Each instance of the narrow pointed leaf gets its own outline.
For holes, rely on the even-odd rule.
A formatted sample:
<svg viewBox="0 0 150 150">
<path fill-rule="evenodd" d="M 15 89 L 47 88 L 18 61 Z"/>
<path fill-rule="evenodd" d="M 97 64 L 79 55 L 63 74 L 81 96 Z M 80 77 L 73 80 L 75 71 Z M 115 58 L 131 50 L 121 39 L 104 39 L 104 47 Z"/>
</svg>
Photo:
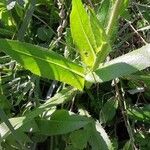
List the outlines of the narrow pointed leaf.
<svg viewBox="0 0 150 150">
<path fill-rule="evenodd" d="M 115 77 L 120 77 L 131 74 L 144 69 L 150 66 L 150 44 L 148 44 L 139 49 L 124 55 L 117 58 L 108 62 L 103 65 L 98 69 L 95 72 L 87 74 L 86 77 L 85 77 L 88 82 L 93 82 L 91 83 L 98 82 L 103 82 L 111 80 L 117 78 Z"/>
<path fill-rule="evenodd" d="M 102 1 L 99 8 L 98 7 L 97 16 L 102 25 L 104 25 L 104 27 L 106 27 L 108 20 L 112 12 L 112 9 L 115 2 L 114 0 L 102 0 Z M 122 16 L 126 11 L 126 7 L 127 9 L 130 0 L 119 0 L 121 1 L 119 9 L 117 9 L 119 17 L 120 16 Z M 118 17 L 114 19 L 116 20 L 117 21 L 118 21 Z"/>
<path fill-rule="evenodd" d="M 82 4 L 81 0 L 72 0 L 72 10 L 70 18 L 71 33 L 74 41 L 76 45 L 78 48 L 80 54 L 83 61 L 87 66 L 92 67 L 94 64 L 96 60 L 96 55 L 100 50 L 101 52 L 102 45 L 107 43 L 105 32 L 104 32 L 102 27 L 99 23 L 94 13 L 91 13 L 88 15 Z M 107 51 L 107 49 L 104 50 Z"/>
<path fill-rule="evenodd" d="M 47 51 L 49 50 L 38 46 L 34 46 L 34 45 L 17 41 L 0 39 L 0 49 L 9 55 L 24 67 L 29 70 L 33 73 L 40 76 L 50 79 L 52 79 L 64 82 L 73 86 L 79 89 L 83 89 L 84 83 L 84 69 L 80 66 L 68 60 L 56 53 L 52 51 Z"/>
</svg>

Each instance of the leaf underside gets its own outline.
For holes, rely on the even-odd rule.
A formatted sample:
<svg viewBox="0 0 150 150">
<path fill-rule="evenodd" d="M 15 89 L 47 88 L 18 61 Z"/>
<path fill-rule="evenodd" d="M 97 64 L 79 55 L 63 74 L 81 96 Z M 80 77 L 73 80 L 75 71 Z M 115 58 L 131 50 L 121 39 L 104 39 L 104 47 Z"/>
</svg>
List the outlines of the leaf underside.
<svg viewBox="0 0 150 150">
<path fill-rule="evenodd" d="M 101 83 L 102 82 L 108 81 L 116 78 L 119 77 L 125 76 L 136 72 L 144 69 L 150 66 L 150 44 L 148 44 L 139 49 L 124 55 L 110 61 L 105 63 L 105 64 L 100 66 L 95 72 L 87 74 L 86 77 L 85 77 L 88 82 L 96 83 L 99 82 Z"/>
</svg>

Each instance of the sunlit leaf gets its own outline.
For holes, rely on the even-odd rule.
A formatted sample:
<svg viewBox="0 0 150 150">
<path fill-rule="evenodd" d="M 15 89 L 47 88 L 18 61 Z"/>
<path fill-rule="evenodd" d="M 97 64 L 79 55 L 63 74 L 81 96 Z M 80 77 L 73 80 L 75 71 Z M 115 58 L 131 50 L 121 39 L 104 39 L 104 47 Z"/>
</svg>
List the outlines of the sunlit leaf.
<svg viewBox="0 0 150 150">
<path fill-rule="evenodd" d="M 100 55 L 104 56 L 101 58 L 101 61 L 103 61 L 107 55 L 108 49 L 105 49 L 105 50 L 101 52 L 102 47 L 104 45 L 107 43 L 106 36 L 104 31 L 98 20 L 95 15 L 92 11 L 88 14 L 82 4 L 81 0 L 72 0 L 72 9 L 70 19 L 71 33 L 74 41 L 78 49 L 80 54 L 83 61 L 86 65 L 91 67 L 95 64 L 96 58 L 96 54 L 99 52 L 103 53 Z M 103 54 L 104 52 L 105 54 L 105 55 Z"/>
<path fill-rule="evenodd" d="M 69 84 L 79 89 L 83 89 L 84 85 L 84 69 L 80 66 L 68 60 L 56 53 L 52 51 L 47 51 L 49 50 L 38 46 L 34 46 L 34 45 L 17 41 L 0 39 L 0 49 L 11 56 L 14 59 L 24 67 L 29 70 L 33 73 L 40 76 L 47 78 L 61 81 Z"/>
</svg>

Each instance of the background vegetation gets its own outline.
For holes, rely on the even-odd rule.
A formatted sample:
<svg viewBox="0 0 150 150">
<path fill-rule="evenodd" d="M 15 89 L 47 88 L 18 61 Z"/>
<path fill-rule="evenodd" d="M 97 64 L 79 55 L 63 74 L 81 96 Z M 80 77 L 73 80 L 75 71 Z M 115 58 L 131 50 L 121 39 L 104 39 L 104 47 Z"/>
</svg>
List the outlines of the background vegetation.
<svg viewBox="0 0 150 150">
<path fill-rule="evenodd" d="M 150 4 L 149 0 L 121 0 L 121 5 L 115 5 L 118 0 L 84 0 L 82 5 L 80 0 L 61 0 L 18 0 L 14 1 L 10 0 L 1 0 L 0 5 L 0 95 L 0 149 L 9 150 L 19 150 L 23 149 L 40 150 L 103 150 L 116 149 L 131 150 L 135 149 L 146 150 L 150 149 L 150 74 L 149 70 L 150 62 L 150 47 L 148 43 L 150 42 Z M 83 28 L 91 45 L 96 52 L 93 54 L 91 48 L 87 45 L 82 28 Z M 115 9 L 115 17 L 109 18 Z M 93 33 L 95 41 L 90 39 Z M 103 62 L 105 66 L 98 66 Z M 96 41 L 97 47 L 94 47 Z M 119 58 L 113 61 L 117 56 Z M 121 62 L 125 62 L 122 66 Z"/>
</svg>

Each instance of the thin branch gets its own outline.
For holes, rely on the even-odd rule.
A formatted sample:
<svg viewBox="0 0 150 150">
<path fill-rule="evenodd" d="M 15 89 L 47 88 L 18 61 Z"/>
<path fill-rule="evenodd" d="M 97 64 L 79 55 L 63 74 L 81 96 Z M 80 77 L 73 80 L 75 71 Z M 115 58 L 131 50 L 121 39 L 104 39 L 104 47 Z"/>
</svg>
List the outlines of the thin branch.
<svg viewBox="0 0 150 150">
<path fill-rule="evenodd" d="M 133 26 L 130 21 L 126 20 L 129 24 L 132 29 L 139 37 L 146 46 L 147 43 L 144 39 L 139 33 Z"/>
<path fill-rule="evenodd" d="M 135 140 L 134 139 L 133 131 L 132 130 L 129 120 L 126 109 L 126 107 L 124 99 L 121 93 L 120 92 L 118 85 L 116 81 L 117 80 L 114 80 L 116 93 L 116 98 L 118 99 L 121 110 L 125 124 L 126 127 L 131 141 L 132 147 L 134 149 L 136 149 L 136 147 L 134 143 Z"/>
</svg>

